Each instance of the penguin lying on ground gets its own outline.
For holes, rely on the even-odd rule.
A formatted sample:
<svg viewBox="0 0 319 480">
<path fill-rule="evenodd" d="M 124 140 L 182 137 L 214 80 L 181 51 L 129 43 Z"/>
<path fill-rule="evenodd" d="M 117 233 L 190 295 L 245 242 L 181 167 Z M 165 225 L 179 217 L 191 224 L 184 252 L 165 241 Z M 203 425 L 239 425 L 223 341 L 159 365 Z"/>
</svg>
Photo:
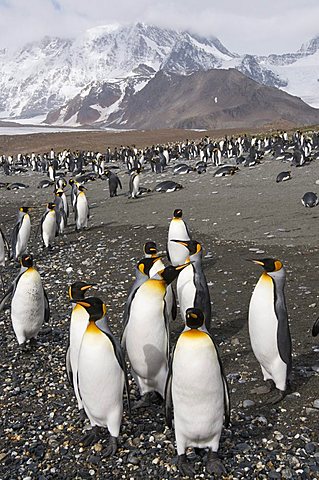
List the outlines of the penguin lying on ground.
<svg viewBox="0 0 319 480">
<path fill-rule="evenodd" d="M 317 195 L 313 192 L 308 192 L 304 194 L 301 200 L 302 204 L 306 207 L 312 208 L 318 205 L 319 203 L 319 199 Z"/>
<path fill-rule="evenodd" d="M 191 308 L 186 311 L 186 328 L 179 337 L 171 357 L 165 392 L 166 408 L 166 418 L 168 426 L 172 427 L 172 408 L 174 412 L 174 427 L 177 447 L 178 459 L 177 463 L 182 476 L 193 476 L 194 472 L 186 458 L 186 451 L 187 447 L 209 448 L 206 465 L 206 470 L 209 475 L 217 474 L 219 479 L 225 472 L 225 468 L 217 455 L 224 417 L 226 427 L 228 426 L 230 417 L 230 407 L 227 383 L 217 349 L 213 339 L 207 332 L 200 330 L 204 325 L 205 320 L 202 311 L 196 308 Z"/>
</svg>

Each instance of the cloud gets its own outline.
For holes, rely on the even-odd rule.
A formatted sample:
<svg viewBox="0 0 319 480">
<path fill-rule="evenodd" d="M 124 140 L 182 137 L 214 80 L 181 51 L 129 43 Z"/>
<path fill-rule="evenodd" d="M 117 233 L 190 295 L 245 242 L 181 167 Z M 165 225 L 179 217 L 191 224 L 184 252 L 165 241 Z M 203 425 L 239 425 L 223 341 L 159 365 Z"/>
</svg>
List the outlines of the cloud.
<svg viewBox="0 0 319 480">
<path fill-rule="evenodd" d="M 222 0 L 157 0 L 117 0 L 113 2 L 101 0 L 0 0 L 0 48 L 7 46 L 12 47 L 19 46 L 47 35 L 54 35 L 66 37 L 74 37 L 90 27 L 112 23 L 126 23 L 140 21 L 166 27 L 191 30 L 200 34 L 217 36 L 229 50 L 240 53 L 255 53 L 259 54 L 288 52 L 297 50 L 303 42 L 319 33 L 318 21 L 319 15 L 319 0 Z"/>
</svg>

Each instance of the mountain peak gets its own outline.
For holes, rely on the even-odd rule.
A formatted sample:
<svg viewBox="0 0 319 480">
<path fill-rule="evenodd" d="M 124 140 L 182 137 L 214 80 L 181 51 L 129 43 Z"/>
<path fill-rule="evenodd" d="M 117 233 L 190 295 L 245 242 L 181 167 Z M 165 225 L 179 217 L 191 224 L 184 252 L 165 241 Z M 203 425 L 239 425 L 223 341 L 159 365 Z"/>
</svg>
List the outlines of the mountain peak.
<svg viewBox="0 0 319 480">
<path fill-rule="evenodd" d="M 301 53 L 308 55 L 312 55 L 318 51 L 319 49 L 319 34 L 318 34 L 307 42 L 303 44 L 302 45 L 298 52 Z"/>
</svg>

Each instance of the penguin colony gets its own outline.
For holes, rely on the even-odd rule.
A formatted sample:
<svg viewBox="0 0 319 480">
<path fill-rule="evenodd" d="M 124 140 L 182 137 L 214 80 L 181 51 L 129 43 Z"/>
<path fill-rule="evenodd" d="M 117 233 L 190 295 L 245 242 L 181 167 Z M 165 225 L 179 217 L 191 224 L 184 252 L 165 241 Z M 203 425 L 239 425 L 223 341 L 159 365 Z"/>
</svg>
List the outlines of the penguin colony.
<svg viewBox="0 0 319 480">
<path fill-rule="evenodd" d="M 123 411 L 123 398 L 125 392 L 127 409 L 131 410 L 128 375 L 128 366 L 142 398 L 132 407 L 145 409 L 155 397 L 164 403 L 167 424 L 175 431 L 179 470 L 182 476 L 193 476 L 194 472 L 186 457 L 186 448 L 191 447 L 209 449 L 205 467 L 208 474 L 220 476 L 226 472 L 218 452 L 223 423 L 228 427 L 230 420 L 230 403 L 227 383 L 218 349 L 214 341 L 214 328 L 211 309 L 211 300 L 201 259 L 202 245 L 196 240 L 192 239 L 181 209 L 175 209 L 168 231 L 167 246 L 168 265 L 164 264 L 155 242 L 147 242 L 144 246 L 144 257 L 137 263 L 135 281 L 129 292 L 123 315 L 123 330 L 121 339 L 115 338 L 108 325 L 106 305 L 100 298 L 86 295 L 93 285 L 80 280 L 69 286 L 69 297 L 72 304 L 69 345 L 66 355 L 66 365 L 69 381 L 73 388 L 81 421 L 90 421 L 91 429 L 82 439 L 83 446 L 91 445 L 109 432 L 109 443 L 105 456 L 116 455 Z M 289 391 L 292 366 L 292 349 L 284 290 L 285 282 L 285 270 L 281 260 L 272 258 L 251 259 L 263 272 L 252 294 L 248 314 L 249 335 L 253 352 L 260 366 L 265 383 L 258 393 L 269 394 L 267 401 L 272 404 L 280 402 Z M 262 148 L 272 149 L 279 160 L 289 161 L 293 166 L 302 166 L 313 160 L 319 145 L 319 137 L 314 135 L 311 141 L 296 131 L 293 150 L 287 136 L 281 134 L 273 144 L 273 139 L 230 139 L 216 144 L 205 138 L 200 146 L 188 141 L 173 153 L 173 148 L 154 148 L 149 154 L 133 149 L 121 149 L 117 156 L 123 155 L 129 174 L 129 196 L 133 200 L 148 192 L 140 186 L 140 174 L 148 161 L 155 174 L 167 167 L 172 156 L 182 152 L 187 160 L 199 156 L 201 160 L 195 170 L 202 175 L 210 165 L 217 167 L 214 176 L 234 175 L 239 169 L 238 165 L 253 166 L 263 157 Z M 54 200 L 48 202 L 39 225 L 44 249 L 53 249 L 55 237 L 63 234 L 69 220 L 70 210 L 65 191 L 67 183 L 63 177 L 57 175 L 58 168 L 65 167 L 74 175 L 69 181 L 76 231 L 88 228 L 89 207 L 84 184 L 98 177 L 109 179 L 110 197 L 117 196 L 117 189 L 122 187 L 119 177 L 104 165 L 113 157 L 109 150 L 109 157 L 74 156 L 67 152 L 61 153 L 57 159 L 38 156 L 19 157 L 23 167 L 48 173 L 49 180 L 40 181 L 39 188 L 54 188 Z M 23 350 L 36 344 L 36 338 L 44 322 L 48 321 L 50 313 L 47 295 L 28 248 L 31 229 L 30 206 L 21 206 L 11 237 L 11 247 L 0 230 L 0 265 L 5 266 L 7 257 L 21 264 L 21 270 L 1 300 L 0 311 L 11 301 L 11 322 L 18 343 Z M 183 323 L 179 337 L 173 347 L 170 341 L 170 324 L 176 318 L 178 310 Z M 5 172 L 9 174 L 17 169 L 13 160 L 2 157 L 1 162 Z M 318 204 L 309 191 L 302 199 L 304 205 L 310 207 Z M 191 171 L 189 166 L 181 164 L 174 168 L 174 174 L 185 174 Z M 291 179 L 291 172 L 282 172 L 275 181 L 280 182 Z M 172 181 L 164 191 L 169 192 L 180 189 L 180 185 Z M 87 173 L 83 171 L 89 157 L 92 161 L 93 172 Z M 235 165 L 222 165 L 224 157 L 230 162 L 236 156 Z M 292 152 L 291 158 L 280 159 L 278 154 Z M 319 333 L 318 319 L 313 328 L 313 336 Z M 162 191 L 157 186 L 153 191 Z"/>
</svg>

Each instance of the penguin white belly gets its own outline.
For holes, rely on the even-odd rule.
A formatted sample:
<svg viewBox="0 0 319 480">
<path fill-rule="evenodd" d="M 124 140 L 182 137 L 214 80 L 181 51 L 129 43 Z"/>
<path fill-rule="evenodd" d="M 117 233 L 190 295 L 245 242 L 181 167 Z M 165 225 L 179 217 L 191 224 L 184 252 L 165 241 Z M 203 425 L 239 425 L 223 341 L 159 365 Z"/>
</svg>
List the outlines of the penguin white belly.
<svg viewBox="0 0 319 480">
<path fill-rule="evenodd" d="M 82 228 L 87 227 L 88 207 L 87 200 L 85 196 L 86 195 L 79 194 L 77 198 L 77 204 L 76 202 L 77 212 L 77 228 Z"/>
<path fill-rule="evenodd" d="M 65 212 L 65 213 L 67 217 L 69 213 L 68 211 L 68 207 L 66 195 L 63 192 L 62 198 L 61 196 L 63 203 L 63 208 Z"/>
<path fill-rule="evenodd" d="M 177 344 L 174 355 L 172 377 L 172 396 L 174 408 L 174 416 L 175 430 L 178 454 L 183 454 L 188 446 L 203 448 L 210 447 L 213 451 L 217 451 L 223 423 L 224 411 L 224 388 L 216 350 L 209 336 L 202 332 L 190 330 L 182 334 Z M 195 334 L 197 338 L 193 338 Z"/>
<path fill-rule="evenodd" d="M 193 268 L 190 263 L 189 266 L 185 267 L 180 273 L 177 279 L 177 294 L 179 302 L 181 315 L 184 322 L 185 320 L 185 313 L 188 308 L 194 307 L 196 292 L 196 288 L 194 282 L 194 272 Z"/>
<path fill-rule="evenodd" d="M 19 344 L 23 343 L 28 339 L 36 337 L 44 321 L 44 313 L 45 309 L 43 287 L 39 273 L 34 268 L 29 268 L 19 279 L 11 304 L 11 316 L 13 328 Z"/>
<path fill-rule="evenodd" d="M 43 241 L 46 247 L 47 247 L 53 243 L 55 238 L 56 226 L 56 216 L 54 211 L 49 211 L 51 212 L 48 212 L 43 222 L 42 227 Z"/>
<path fill-rule="evenodd" d="M 134 197 L 134 198 L 138 195 L 139 191 L 139 187 L 140 181 L 139 175 L 137 175 L 133 180 L 133 184 L 132 197 Z"/>
<path fill-rule="evenodd" d="M 116 358 L 112 343 L 109 338 L 94 325 L 93 329 L 90 324 L 83 337 L 79 355 L 78 375 L 79 377 L 79 388 L 85 410 L 92 426 L 107 427 L 111 435 L 117 437 L 119 434 L 123 409 L 124 374 Z"/>
<path fill-rule="evenodd" d="M 177 240 L 186 241 L 190 240 L 186 227 L 183 220 L 179 218 L 173 218 L 170 224 L 168 234 L 168 246 L 167 244 L 168 251 L 172 265 L 175 266 L 184 264 L 189 255 L 188 249 L 184 246 L 170 240 Z"/>
<path fill-rule="evenodd" d="M 274 304 L 274 288 L 272 279 L 269 275 L 263 274 L 258 282 L 252 295 L 249 307 L 249 332 L 252 348 L 255 355 L 263 370 L 265 380 L 269 379 L 273 379 L 277 387 L 283 391 L 286 387 L 286 380 L 287 366 L 282 360 L 279 353 L 277 339 L 278 321 L 275 313 Z"/>
<path fill-rule="evenodd" d="M 81 305 L 76 305 L 72 312 L 70 324 L 70 345 L 69 350 L 73 381 L 73 386 L 79 409 L 83 408 L 83 404 L 79 393 L 78 384 L 78 366 L 79 354 L 83 337 L 88 325 L 89 321 L 89 315 L 85 309 Z"/>
<path fill-rule="evenodd" d="M 132 368 L 136 376 L 142 394 L 154 390 L 159 392 L 163 397 L 168 367 L 167 351 L 168 349 L 168 341 L 164 318 L 164 302 L 165 288 L 160 281 L 149 279 L 139 289 L 132 302 L 129 319 L 125 330 L 126 348 Z"/>
<path fill-rule="evenodd" d="M 16 247 L 16 257 L 18 257 L 26 252 L 29 239 L 30 235 L 31 227 L 30 217 L 27 213 L 23 218 L 23 220 L 20 228 L 18 233 Z"/>
</svg>

